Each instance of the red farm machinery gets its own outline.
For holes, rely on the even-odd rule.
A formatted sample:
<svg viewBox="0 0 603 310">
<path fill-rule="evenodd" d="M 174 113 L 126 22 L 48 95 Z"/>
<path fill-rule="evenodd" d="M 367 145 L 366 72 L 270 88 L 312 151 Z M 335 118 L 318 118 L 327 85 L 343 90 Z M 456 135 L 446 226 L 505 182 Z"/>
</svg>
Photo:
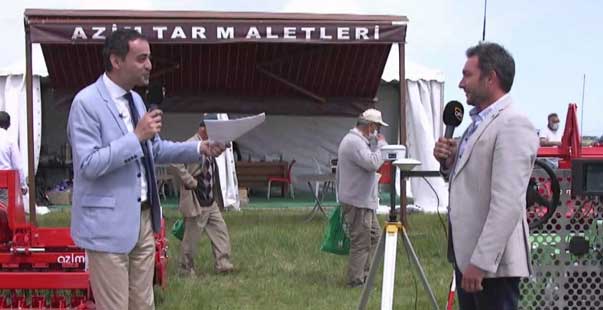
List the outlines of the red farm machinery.
<svg viewBox="0 0 603 310">
<path fill-rule="evenodd" d="M 29 222 L 25 211 L 20 189 L 18 172 L 14 170 L 2 170 L 0 174 L 0 188 L 8 191 L 8 199 L 6 205 L 0 203 L 0 309 L 95 309 L 86 268 L 86 252 L 75 245 L 71 237 L 69 228 L 45 227 L 38 227 Z M 161 233 L 155 235 L 156 243 L 155 284 L 165 286 L 167 270 L 167 240 L 163 224 Z"/>
</svg>

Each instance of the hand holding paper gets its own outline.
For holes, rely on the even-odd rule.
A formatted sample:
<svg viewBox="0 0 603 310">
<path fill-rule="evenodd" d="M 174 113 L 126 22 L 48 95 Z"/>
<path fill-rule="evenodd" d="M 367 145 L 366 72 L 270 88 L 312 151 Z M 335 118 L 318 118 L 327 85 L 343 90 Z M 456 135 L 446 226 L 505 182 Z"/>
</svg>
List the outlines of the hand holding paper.
<svg viewBox="0 0 603 310">
<path fill-rule="evenodd" d="M 222 154 L 226 147 L 223 143 L 215 141 L 203 141 L 201 145 L 201 150 L 203 154 L 207 156 L 216 157 Z"/>
</svg>

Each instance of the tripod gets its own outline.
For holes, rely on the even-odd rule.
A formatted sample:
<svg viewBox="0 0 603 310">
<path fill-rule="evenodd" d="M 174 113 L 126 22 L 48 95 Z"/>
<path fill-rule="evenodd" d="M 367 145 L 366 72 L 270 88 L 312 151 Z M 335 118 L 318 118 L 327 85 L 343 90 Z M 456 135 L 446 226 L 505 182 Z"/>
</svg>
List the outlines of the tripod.
<svg viewBox="0 0 603 310">
<path fill-rule="evenodd" d="M 384 265 L 383 272 L 381 310 L 392 309 L 393 305 L 393 301 L 397 240 L 399 234 L 409 255 L 417 270 L 424 288 L 429 297 L 434 310 L 440 310 L 435 297 L 426 277 L 423 269 L 415 252 L 410 240 L 402 223 L 397 219 L 397 215 L 395 210 L 396 200 L 395 179 L 396 181 L 396 164 L 393 163 L 391 171 L 390 209 L 389 218 L 385 225 L 372 260 L 368 276 L 365 282 L 358 307 L 359 310 L 365 310 L 368 298 L 373 287 L 373 281 L 381 260 L 383 260 Z M 400 165 L 400 178 L 404 181 L 404 170 L 402 165 Z M 404 166 L 411 170 L 414 166 Z M 399 183 L 402 186 L 403 181 Z"/>
</svg>

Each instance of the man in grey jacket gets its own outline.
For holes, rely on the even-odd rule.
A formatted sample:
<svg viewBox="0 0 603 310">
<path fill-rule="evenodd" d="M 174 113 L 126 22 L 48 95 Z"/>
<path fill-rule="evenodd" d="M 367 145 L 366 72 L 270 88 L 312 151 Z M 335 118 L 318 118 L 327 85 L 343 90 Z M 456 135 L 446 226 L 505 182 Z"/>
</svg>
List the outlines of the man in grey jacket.
<svg viewBox="0 0 603 310">
<path fill-rule="evenodd" d="M 378 242 L 380 231 L 380 226 L 375 212 L 378 206 L 378 176 L 377 171 L 383 163 L 380 148 L 387 144 L 383 136 L 378 133 L 381 126 L 388 126 L 382 119 L 381 112 L 375 109 L 368 109 L 361 114 L 356 125 L 341 141 L 338 152 L 337 179 L 339 198 L 343 211 L 345 229 L 351 239 L 350 253 L 347 271 L 347 284 L 351 287 L 358 287 L 363 285 L 370 268 L 370 260 Z"/>
</svg>

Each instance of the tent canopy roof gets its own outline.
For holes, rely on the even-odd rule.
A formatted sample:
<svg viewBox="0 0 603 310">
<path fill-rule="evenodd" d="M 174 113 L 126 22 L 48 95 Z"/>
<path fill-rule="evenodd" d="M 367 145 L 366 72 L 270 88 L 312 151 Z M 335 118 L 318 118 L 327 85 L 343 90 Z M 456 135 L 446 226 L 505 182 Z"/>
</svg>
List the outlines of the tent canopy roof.
<svg viewBox="0 0 603 310">
<path fill-rule="evenodd" d="M 88 19 L 100 20 L 102 19 L 112 21 L 119 18 L 131 20 L 139 19 L 176 20 L 183 20 L 187 19 L 194 20 L 204 19 L 209 20 L 213 19 L 218 20 L 260 20 L 264 21 L 279 20 L 316 21 L 341 22 L 368 22 L 372 23 L 377 22 L 391 23 L 392 22 L 404 24 L 408 22 L 407 18 L 403 16 L 391 15 L 369 15 L 347 14 L 325 14 L 303 13 L 284 13 L 262 12 L 234 12 L 212 11 L 173 11 L 141 10 L 64 10 L 42 9 L 25 9 L 25 15 L 31 24 L 51 20 Z"/>
<path fill-rule="evenodd" d="M 25 13 L 26 25 L 32 44 L 40 42 L 53 88 L 73 92 L 94 81 L 103 71 L 101 52 L 105 37 L 115 29 L 130 27 L 138 30 L 148 38 L 153 56 L 153 68 L 151 84 L 164 89 L 166 94 L 161 109 L 173 112 L 224 112 L 311 115 L 341 115 L 356 116 L 363 110 L 374 105 L 379 84 L 392 43 L 404 44 L 407 20 L 404 16 L 323 14 L 156 11 L 36 10 L 28 9 Z"/>
</svg>

